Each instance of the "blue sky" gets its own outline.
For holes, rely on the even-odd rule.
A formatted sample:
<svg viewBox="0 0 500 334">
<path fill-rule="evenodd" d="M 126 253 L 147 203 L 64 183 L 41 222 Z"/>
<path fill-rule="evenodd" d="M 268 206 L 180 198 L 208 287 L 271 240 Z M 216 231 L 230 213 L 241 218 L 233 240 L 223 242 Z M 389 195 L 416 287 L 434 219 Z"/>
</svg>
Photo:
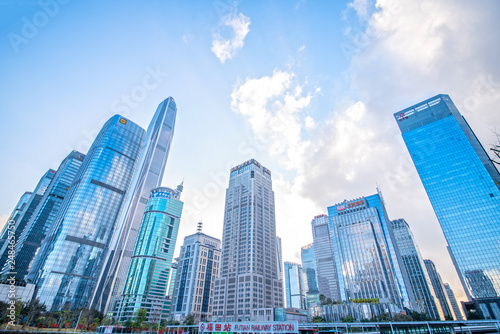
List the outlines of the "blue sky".
<svg viewBox="0 0 500 334">
<path fill-rule="evenodd" d="M 5 222 L 21 194 L 34 188 L 38 180 L 49 167 L 55 169 L 72 148 L 85 153 L 104 121 L 117 112 L 146 128 L 158 104 L 166 97 L 173 96 L 178 106 L 177 125 L 163 184 L 171 187 L 185 179 L 185 211 L 177 244 L 181 245 L 184 236 L 195 232 L 196 222 L 203 218 L 206 233 L 221 238 L 225 190 L 230 167 L 253 157 L 272 170 L 276 202 L 277 234 L 283 238 L 283 259 L 297 262 L 301 246 L 312 241 L 310 222 L 314 215 L 326 212 L 326 207 L 341 201 L 375 193 L 378 184 L 383 192 L 391 219 L 404 217 L 410 224 L 425 258 L 431 258 L 459 297 L 463 299 L 463 292 L 445 248 L 444 238 L 391 114 L 438 93 L 449 94 L 487 149 L 495 140 L 492 130 L 499 126 L 500 72 L 497 64 L 500 54 L 498 39 L 500 4 L 494 1 L 437 1 L 402 2 L 389 0 L 319 1 L 157 1 L 47 1 L 0 1 L 0 117 L 0 172 L 0 225 Z"/>
</svg>

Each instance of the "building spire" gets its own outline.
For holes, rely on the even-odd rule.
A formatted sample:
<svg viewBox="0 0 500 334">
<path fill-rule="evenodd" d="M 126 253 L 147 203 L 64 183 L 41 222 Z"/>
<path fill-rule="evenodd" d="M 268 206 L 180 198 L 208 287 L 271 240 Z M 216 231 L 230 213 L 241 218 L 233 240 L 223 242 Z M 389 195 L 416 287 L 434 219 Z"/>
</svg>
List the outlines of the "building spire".
<svg viewBox="0 0 500 334">
<path fill-rule="evenodd" d="M 202 231 L 203 226 L 203 222 L 200 220 L 197 224 L 197 233 L 201 233 Z"/>
</svg>

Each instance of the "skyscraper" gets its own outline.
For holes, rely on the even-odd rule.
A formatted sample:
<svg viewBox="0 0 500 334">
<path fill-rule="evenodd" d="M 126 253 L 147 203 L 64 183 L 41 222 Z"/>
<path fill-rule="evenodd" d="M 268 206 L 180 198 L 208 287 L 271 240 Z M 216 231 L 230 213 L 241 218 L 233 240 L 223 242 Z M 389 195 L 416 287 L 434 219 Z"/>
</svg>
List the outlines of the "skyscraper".
<svg viewBox="0 0 500 334">
<path fill-rule="evenodd" d="M 113 235 L 106 258 L 104 269 L 99 277 L 91 305 L 102 311 L 114 309 L 114 299 L 123 292 L 123 285 L 127 275 L 143 215 L 151 190 L 160 187 L 173 136 L 177 109 L 173 98 L 169 97 L 160 103 L 149 125 L 143 142 L 139 159 L 130 185 L 116 223 L 116 230 Z"/>
<path fill-rule="evenodd" d="M 287 308 L 293 308 L 306 309 L 306 299 L 307 281 L 307 277 L 306 273 L 303 269 L 300 264 L 289 262 L 284 262 L 284 273 L 286 292 L 285 299 Z"/>
<path fill-rule="evenodd" d="M 206 321 L 211 321 L 212 315 L 214 283 L 219 274 L 219 268 L 221 252 L 220 244 L 220 240 L 212 237 L 200 232 L 185 237 L 178 262 L 178 279 L 176 279 L 171 310 L 171 316 L 175 319 L 180 321 L 190 314 L 194 317 L 195 322 Z"/>
<path fill-rule="evenodd" d="M 65 197 L 69 188 L 73 182 L 76 175 L 81 165 L 85 155 L 76 151 L 72 151 L 62 162 L 39 202 L 29 221 L 17 241 L 15 252 L 15 268 L 16 276 L 19 280 L 23 280 L 28 273 L 31 264 L 43 241 L 48 231 L 51 227 Z M 5 274 L 10 271 L 9 266 L 4 266 L 1 274 Z"/>
<path fill-rule="evenodd" d="M 453 291 L 449 285 L 448 283 L 444 283 L 444 287 L 447 295 L 450 302 L 451 307 L 453 311 L 455 320 L 463 320 L 463 318 L 459 307 Z"/>
<path fill-rule="evenodd" d="M 391 221 L 394 235 L 400 251 L 403 264 L 407 272 L 412 290 L 415 297 L 416 303 L 419 307 L 421 312 L 425 312 L 431 319 L 444 320 L 444 316 L 440 305 L 438 301 L 426 270 L 423 260 L 408 223 L 403 219 L 399 219 Z"/>
<path fill-rule="evenodd" d="M 311 244 L 301 247 L 301 257 L 302 267 L 306 275 L 307 280 L 306 301 L 306 306 L 307 310 L 310 306 L 318 306 L 320 302 L 319 299 L 319 293 L 316 274 L 316 262 L 314 254 L 314 246 L 311 242 Z"/>
<path fill-rule="evenodd" d="M 443 283 L 434 263 L 430 259 L 425 259 L 424 262 L 425 266 L 430 278 L 433 288 L 440 304 L 444 315 L 446 319 L 453 319 L 453 315 L 452 315 L 449 302 L 448 297 L 445 293 Z"/>
<path fill-rule="evenodd" d="M 166 298 L 169 279 L 183 205 L 180 199 L 181 191 L 164 187 L 160 187 L 152 190 L 144 213 L 137 241 L 128 273 L 123 293 L 116 304 L 114 312 L 116 318 L 120 321 L 131 320 L 139 309 L 146 309 L 149 323 L 159 322 L 160 318 L 167 319 L 169 312 Z"/>
<path fill-rule="evenodd" d="M 50 310 L 54 311 L 66 307 L 76 308 L 89 306 L 89 302 L 95 288 L 95 284 L 103 265 L 105 253 L 115 226 L 116 219 L 128 188 L 136 165 L 144 135 L 144 130 L 132 122 L 116 114 L 107 121 L 97 136 L 87 154 L 65 198 L 49 233 L 42 243 L 43 256 L 39 287 L 36 297 Z"/>
<path fill-rule="evenodd" d="M 283 286 L 279 274 L 277 258 L 274 194 L 272 189 L 271 172 L 255 160 L 251 159 L 231 169 L 229 183 L 226 194 L 220 276 L 215 283 L 213 319 L 219 321 L 229 321 L 250 320 L 251 310 L 258 308 L 266 308 L 283 307 Z"/>
<path fill-rule="evenodd" d="M 394 114 L 404 140 L 445 236 L 456 264 L 459 275 L 469 298 L 500 297 L 500 258 L 498 250 L 500 239 L 500 175 L 473 132 L 448 95 L 440 94 Z"/>
<path fill-rule="evenodd" d="M 380 193 L 340 203 L 328 208 L 328 213 L 331 221 L 333 248 L 340 285 L 340 293 L 343 300 L 362 298 L 379 298 L 413 310 L 417 309 L 407 274 L 402 262 L 390 221 L 387 215 Z"/>
<path fill-rule="evenodd" d="M 315 216 L 311 223 L 312 227 L 314 256 L 316 264 L 316 274 L 319 294 L 336 301 L 343 300 L 340 293 L 339 280 L 333 250 L 333 245 L 330 233 L 330 224 L 327 215 L 322 214 L 322 215 Z"/>
<path fill-rule="evenodd" d="M 22 204 L 22 210 L 15 221 L 14 228 L 5 229 L 2 235 L 2 239 L 7 240 L 10 234 L 17 243 L 23 231 L 39 204 L 47 188 L 54 177 L 56 171 L 49 169 L 41 178 L 32 194 L 28 197 L 21 198 L 21 200 L 26 200 L 26 204 Z M 5 241 L 0 251 L 0 268 L 6 266 L 6 270 L 9 271 L 11 262 L 8 262 L 9 248 L 8 249 L 9 243 Z M 13 214 L 17 214 L 15 208 Z M 15 264 L 13 268 L 15 271 Z"/>
<path fill-rule="evenodd" d="M 15 207 L 4 226 L 0 235 L 0 248 L 1 250 L 8 237 L 8 228 L 10 224 L 16 225 L 25 207 L 30 199 L 31 195 L 32 197 L 32 192 L 25 192 L 20 198 Z"/>
</svg>

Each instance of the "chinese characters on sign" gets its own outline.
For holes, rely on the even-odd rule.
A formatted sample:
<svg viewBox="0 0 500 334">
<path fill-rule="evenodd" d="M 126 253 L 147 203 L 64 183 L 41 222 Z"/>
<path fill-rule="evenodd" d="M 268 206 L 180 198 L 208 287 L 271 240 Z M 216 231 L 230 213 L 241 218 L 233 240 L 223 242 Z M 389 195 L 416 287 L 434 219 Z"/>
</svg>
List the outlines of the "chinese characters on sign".
<svg viewBox="0 0 500 334">
<path fill-rule="evenodd" d="M 224 322 L 220 323 L 199 323 L 199 332 L 202 333 L 220 332 L 243 333 L 253 332 L 266 333 L 298 333 L 298 322 Z"/>
</svg>

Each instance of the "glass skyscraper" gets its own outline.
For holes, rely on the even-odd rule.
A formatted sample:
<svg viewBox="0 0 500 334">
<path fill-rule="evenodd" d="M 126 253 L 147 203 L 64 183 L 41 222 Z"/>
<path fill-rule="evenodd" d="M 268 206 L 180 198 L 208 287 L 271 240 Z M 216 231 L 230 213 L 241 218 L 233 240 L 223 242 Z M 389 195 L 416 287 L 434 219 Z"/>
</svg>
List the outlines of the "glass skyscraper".
<svg viewBox="0 0 500 334">
<path fill-rule="evenodd" d="M 473 132 L 448 95 L 440 94 L 394 114 L 409 152 L 446 238 L 466 292 L 469 298 L 500 297 L 500 259 L 498 246 L 500 242 L 500 175 Z"/>
<path fill-rule="evenodd" d="M 201 322 L 212 321 L 213 295 L 215 280 L 219 273 L 219 269 L 221 253 L 221 244 L 220 240 L 200 232 L 185 237 L 178 261 L 178 278 L 175 283 L 174 293 L 172 302 L 171 315 L 174 319 L 180 321 L 190 314 L 194 317 L 195 322 Z"/>
<path fill-rule="evenodd" d="M 388 217 L 380 194 L 373 195 L 343 202 L 328 208 L 333 248 L 339 280 L 340 292 L 343 300 L 362 298 L 379 298 L 394 304 L 414 310 L 417 309 L 407 274 L 402 262 L 390 221 Z"/>
<path fill-rule="evenodd" d="M 28 273 L 33 260 L 40 247 L 42 242 L 51 226 L 72 183 L 81 165 L 85 155 L 77 151 L 73 151 L 63 160 L 35 210 L 26 226 L 17 241 L 15 252 L 15 268 L 16 276 L 19 280 L 23 280 Z M 4 266 L 2 274 L 6 274 L 9 270 L 8 266 Z"/>
<path fill-rule="evenodd" d="M 463 318 L 458 304 L 453 291 L 449 285 L 448 283 L 444 283 L 444 287 L 447 295 L 450 302 L 451 307 L 453 311 L 455 320 L 463 320 Z"/>
<path fill-rule="evenodd" d="M 42 243 L 43 257 L 41 271 L 36 298 L 50 310 L 54 311 L 67 307 L 73 308 L 88 307 L 99 274 L 102 269 L 105 255 L 125 193 L 129 186 L 139 155 L 144 135 L 144 130 L 132 122 L 116 114 L 106 122 L 90 148 L 65 198 L 49 233 Z"/>
<path fill-rule="evenodd" d="M 164 187 L 160 187 L 152 190 L 144 213 L 137 241 L 128 273 L 123 293 L 115 307 L 115 316 L 120 321 L 133 318 L 138 309 L 146 309 L 149 323 L 159 322 L 160 318 L 167 320 L 169 310 L 166 306 L 167 301 L 166 296 L 173 257 L 183 204 L 180 200 L 181 191 Z"/>
<path fill-rule="evenodd" d="M 432 284 L 433 288 L 441 306 L 445 318 L 450 320 L 454 318 L 451 312 L 450 305 L 447 294 L 445 294 L 443 283 L 434 263 L 428 259 L 424 259 L 424 263 Z"/>
<path fill-rule="evenodd" d="M 301 259 L 302 267 L 306 275 L 307 280 L 306 301 L 306 310 L 311 306 L 317 306 L 320 304 L 318 287 L 316 273 L 316 262 L 314 254 L 314 245 L 312 244 L 301 247 Z"/>
<path fill-rule="evenodd" d="M 285 299 L 287 308 L 293 308 L 306 309 L 306 300 L 307 280 L 307 276 L 301 265 L 295 263 L 289 262 L 284 262 L 284 275 L 286 291 Z"/>
<path fill-rule="evenodd" d="M 9 223 L 16 225 L 21 216 L 23 211 L 30 199 L 32 195 L 32 192 L 25 192 L 20 198 L 15 207 L 13 211 L 9 217 L 0 234 L 0 248 L 1 250 L 8 237 L 8 229 Z"/>
<path fill-rule="evenodd" d="M 21 198 L 20 202 L 26 200 L 25 204 L 21 204 L 22 210 L 15 221 L 14 229 L 10 229 L 5 228 L 1 237 L 2 239 L 7 240 L 10 232 L 14 232 L 13 237 L 17 244 L 21 235 L 33 214 L 36 210 L 44 194 L 55 175 L 55 170 L 49 169 L 41 178 L 32 194 L 28 197 Z M 16 265 L 10 268 L 10 261 L 8 262 L 9 242 L 4 242 L 0 252 L 0 268 L 5 268 L 8 273 L 11 268 L 14 273 L 15 271 Z M 13 214 L 17 214 L 15 209 Z"/>
<path fill-rule="evenodd" d="M 120 296 L 123 291 L 123 286 L 126 279 L 128 270 L 138 235 L 142 218 L 151 190 L 160 186 L 168 156 L 173 136 L 177 109 L 173 98 L 169 97 L 160 103 L 149 125 L 143 142 L 139 159 L 129 188 L 126 195 L 116 223 L 116 230 L 113 235 L 106 258 L 103 272 L 99 276 L 96 289 L 92 299 L 91 305 L 101 311 L 114 309 L 114 299 Z"/>
<path fill-rule="evenodd" d="M 408 223 L 403 219 L 392 220 L 392 227 L 397 244 L 400 251 L 403 264 L 407 272 L 416 303 L 419 307 L 421 312 L 425 312 L 431 319 L 444 320 L 444 316 L 441 308 L 436 296 L 428 274 L 425 268 L 423 260 Z"/>
<path fill-rule="evenodd" d="M 338 273 L 333 250 L 333 245 L 330 232 L 330 223 L 327 215 L 322 214 L 322 215 L 315 216 L 311 222 L 312 227 L 314 255 L 316 264 L 316 274 L 319 293 L 325 297 L 337 301 L 343 300 L 342 299 L 340 292 Z"/>
<path fill-rule="evenodd" d="M 279 275 L 277 257 L 274 194 L 272 189 L 271 172 L 255 160 L 251 159 L 231 169 L 229 183 L 226 193 L 220 276 L 215 280 L 213 320 L 220 321 L 249 321 L 253 309 L 262 308 L 274 308 L 283 306 L 283 285 Z M 182 274 L 178 271 L 178 277 Z"/>
</svg>

